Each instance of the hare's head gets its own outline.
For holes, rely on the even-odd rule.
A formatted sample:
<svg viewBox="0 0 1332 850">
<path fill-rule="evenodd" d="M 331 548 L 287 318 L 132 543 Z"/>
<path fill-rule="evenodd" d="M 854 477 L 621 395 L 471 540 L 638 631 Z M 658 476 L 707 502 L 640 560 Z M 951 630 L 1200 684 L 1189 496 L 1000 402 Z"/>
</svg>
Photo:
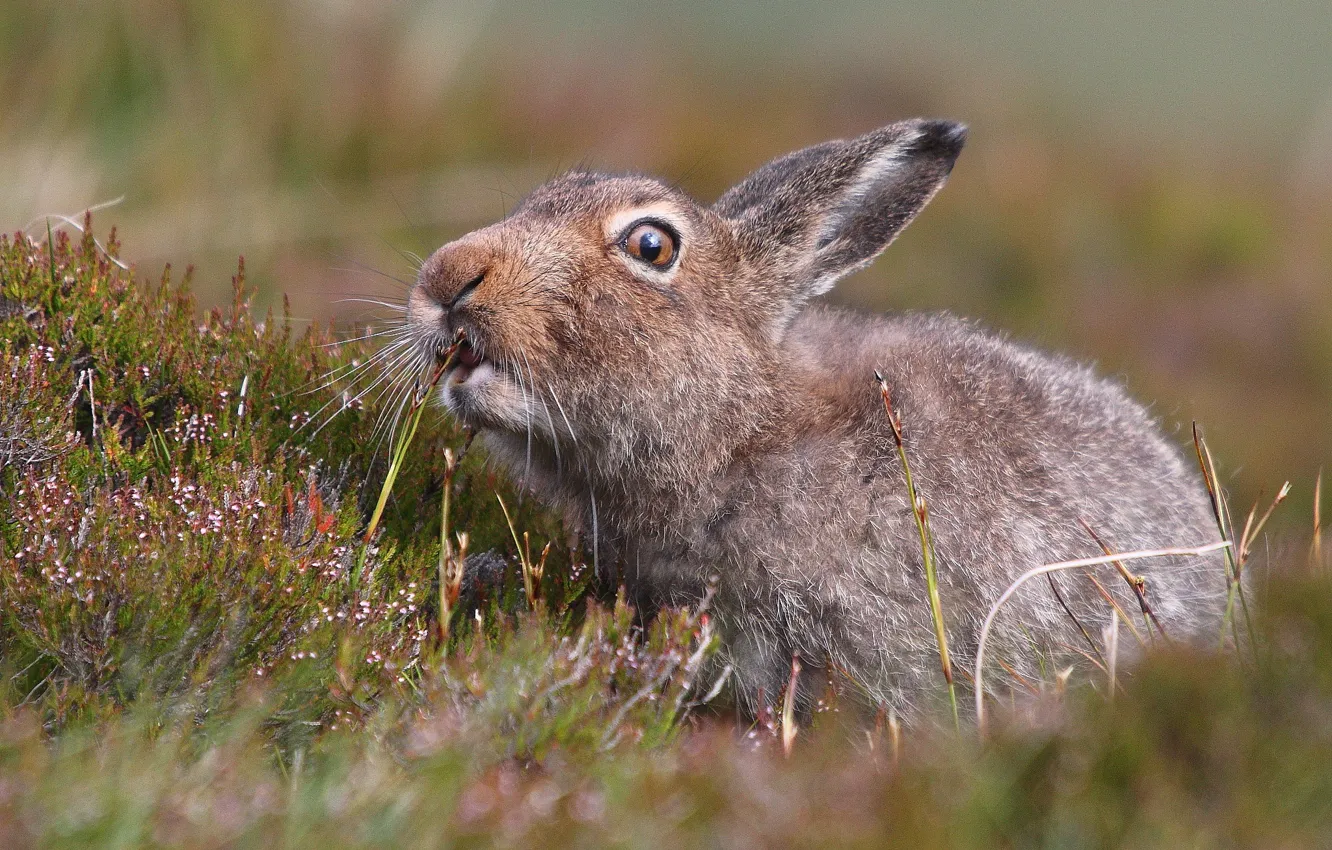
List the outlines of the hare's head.
<svg viewBox="0 0 1332 850">
<path fill-rule="evenodd" d="M 648 458 L 687 451 L 699 430 L 740 434 L 752 424 L 751 409 L 777 390 L 772 373 L 783 334 L 803 303 L 875 258 L 943 184 L 965 140 L 965 127 L 950 122 L 914 120 L 897 123 L 852 140 L 827 142 L 785 156 L 765 165 L 708 208 L 655 178 L 575 172 L 538 187 L 504 220 L 443 246 L 426 261 L 409 299 L 409 323 L 422 346 L 442 352 L 462 329 L 466 340 L 443 385 L 443 403 L 469 424 L 548 443 L 589 445 L 602 457 Z"/>
</svg>

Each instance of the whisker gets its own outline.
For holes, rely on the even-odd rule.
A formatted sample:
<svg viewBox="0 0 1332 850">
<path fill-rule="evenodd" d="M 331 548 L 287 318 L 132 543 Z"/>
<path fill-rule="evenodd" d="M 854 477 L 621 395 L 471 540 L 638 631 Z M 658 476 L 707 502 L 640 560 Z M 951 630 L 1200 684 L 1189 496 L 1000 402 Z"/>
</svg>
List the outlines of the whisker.
<svg viewBox="0 0 1332 850">
<path fill-rule="evenodd" d="M 402 259 L 406 260 L 409 266 L 413 266 L 418 272 L 425 262 L 414 253 L 399 248 L 381 237 L 381 241 Z"/>
<path fill-rule="evenodd" d="M 559 436 L 552 418 L 549 406 L 545 399 L 538 391 L 535 376 L 525 351 L 519 351 L 526 366 L 534 397 L 540 400 L 547 419 L 550 430 L 552 448 L 555 455 L 557 479 L 562 477 L 562 460 L 559 445 Z"/>
<path fill-rule="evenodd" d="M 391 393 L 402 387 L 410 387 L 412 375 L 419 370 L 419 355 L 413 358 L 410 352 L 395 361 L 393 372 L 386 380 L 378 381 L 366 390 L 366 395 L 382 383 L 380 390 L 367 406 L 376 408 L 385 398 L 391 398 Z M 389 414 L 392 403 L 387 406 L 381 407 L 377 416 L 369 440 L 374 441 L 379 435 Z"/>
<path fill-rule="evenodd" d="M 359 369 L 379 356 L 380 352 L 376 351 L 364 360 L 354 359 L 350 362 L 335 366 L 303 383 L 279 394 L 279 398 L 286 398 L 297 395 L 309 395 L 335 383 L 338 379 L 346 375 L 349 370 Z M 322 381 L 327 383 L 312 390 L 307 389 Z"/>
<path fill-rule="evenodd" d="M 403 390 L 400 400 L 394 405 L 386 406 L 385 410 L 393 409 L 393 414 L 390 420 L 390 426 L 376 439 L 372 436 L 374 443 L 373 453 L 377 453 L 380 445 L 384 444 L 385 437 L 387 440 L 387 445 L 394 446 L 398 429 L 403 423 L 403 413 L 417 390 L 418 380 L 403 381 Z M 417 371 L 418 377 L 421 372 Z"/>
<path fill-rule="evenodd" d="M 392 439 L 391 434 L 394 429 L 387 426 L 391 423 L 395 425 L 398 418 L 403 410 L 409 394 L 409 389 L 407 385 L 394 385 L 395 395 L 382 407 L 381 416 L 386 417 L 382 425 L 377 423 L 367 443 L 370 447 L 370 454 L 373 458 L 379 454 L 381 447 L 385 445 L 385 437 L 389 439 L 387 451 L 391 453 Z"/>
<path fill-rule="evenodd" d="M 547 387 L 553 400 L 554 400 L 569 433 L 570 438 L 575 445 L 577 445 L 578 440 L 574 429 L 570 422 L 557 394 L 554 390 L 552 385 L 548 382 Z"/>
<path fill-rule="evenodd" d="M 391 386 L 385 388 L 375 400 L 376 404 L 388 394 L 389 389 L 399 384 L 406 390 L 412 391 L 431 360 L 425 353 L 418 350 L 416 358 L 405 363 L 396 373 Z M 379 435 L 386 421 L 386 416 L 392 404 L 383 409 L 376 421 L 371 437 L 372 441 Z M 396 430 L 398 413 L 392 418 L 393 426 L 389 429 L 390 437 Z"/>
<path fill-rule="evenodd" d="M 387 192 L 410 229 L 415 231 L 420 229 L 416 223 L 410 217 L 397 196 L 391 189 Z M 399 253 L 410 254 L 412 252 L 403 251 Z M 389 247 L 394 247 L 384 239 L 385 244 L 389 244 Z"/>
<path fill-rule="evenodd" d="M 412 382 L 395 383 L 386 388 L 381 395 L 394 390 L 401 391 L 396 395 L 390 397 L 390 401 L 381 408 L 380 416 L 370 438 L 367 442 L 370 447 L 370 453 L 372 457 L 377 455 L 391 429 L 382 427 L 384 422 L 397 422 L 411 393 Z M 390 439 L 389 446 L 393 445 Z"/>
<path fill-rule="evenodd" d="M 389 352 L 404 344 L 412 344 L 415 340 L 416 334 L 405 328 L 395 328 L 379 332 L 375 332 L 367 336 L 390 335 L 393 339 L 370 353 L 362 363 L 372 363 L 381 360 Z M 330 371 L 327 375 L 346 367 L 342 366 Z"/>
<path fill-rule="evenodd" d="M 522 373 L 515 363 L 506 357 L 505 364 L 505 370 L 513 374 L 519 385 L 523 398 L 523 405 L 526 422 L 526 451 L 523 484 L 527 486 L 530 476 L 532 449 L 532 418 L 531 405 L 529 401 L 526 387 L 522 377 Z"/>
<path fill-rule="evenodd" d="M 294 432 L 299 434 L 309 423 L 318 419 L 328 407 L 340 400 L 344 403 L 323 421 L 311 435 L 312 438 L 320 432 L 342 412 L 361 400 L 377 386 L 387 380 L 391 383 L 398 378 L 399 364 L 413 353 L 411 349 L 397 353 L 388 364 L 384 365 L 380 373 L 370 385 L 349 398 L 345 390 L 320 407 L 310 418 Z M 382 356 L 367 362 L 367 366 L 384 359 Z"/>
<path fill-rule="evenodd" d="M 340 272 L 350 274 L 370 274 L 382 277 L 394 282 L 406 288 L 410 288 L 413 283 L 373 267 L 358 262 L 354 260 L 348 259 L 347 261 L 355 264 L 359 268 L 331 267 L 330 271 Z"/>
<path fill-rule="evenodd" d="M 332 348 L 370 339 L 390 335 L 399 336 L 411 333 L 407 328 L 407 323 L 402 320 L 387 320 L 383 323 L 391 326 L 379 331 L 375 331 L 359 336 L 342 339 L 329 343 L 319 344 L 319 348 Z"/>
<path fill-rule="evenodd" d="M 347 297 L 349 298 L 335 299 L 333 303 L 363 303 L 390 309 L 400 313 L 406 313 L 408 308 L 406 304 L 397 304 L 376 299 L 359 297 Z"/>
<path fill-rule="evenodd" d="M 374 405 L 383 394 L 396 385 L 402 376 L 404 370 L 400 368 L 391 374 L 387 373 L 382 375 L 372 384 L 363 391 L 346 400 L 343 405 L 328 416 L 311 435 L 316 435 L 335 420 L 338 415 L 351 408 L 363 399 L 377 386 L 383 383 L 384 387 L 370 406 Z"/>
<path fill-rule="evenodd" d="M 311 395 L 342 381 L 354 382 L 355 378 L 361 373 L 382 362 L 405 346 L 410 346 L 413 341 L 410 337 L 404 337 L 382 348 L 360 363 L 353 363 L 338 367 L 309 382 L 305 385 L 292 390 L 290 394 Z M 308 386 L 319 380 L 325 380 L 325 384 L 310 390 L 304 390 L 304 386 Z"/>
<path fill-rule="evenodd" d="M 338 204 L 345 206 L 341 199 L 326 185 L 322 181 L 316 180 L 317 184 L 329 198 Z M 380 234 L 378 239 L 388 248 L 403 257 L 404 252 L 395 246 Z M 404 218 L 407 218 L 404 210 L 403 212 L 400 205 L 399 210 L 404 213 Z M 357 262 L 353 260 L 348 260 L 351 262 Z M 414 225 L 411 226 L 415 229 Z"/>
</svg>

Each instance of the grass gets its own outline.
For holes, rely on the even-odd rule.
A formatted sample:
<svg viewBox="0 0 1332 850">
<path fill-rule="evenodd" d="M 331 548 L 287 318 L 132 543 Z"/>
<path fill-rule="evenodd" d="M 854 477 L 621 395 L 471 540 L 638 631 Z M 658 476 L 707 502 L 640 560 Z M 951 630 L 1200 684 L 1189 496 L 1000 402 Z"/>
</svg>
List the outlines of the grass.
<svg viewBox="0 0 1332 850">
<path fill-rule="evenodd" d="M 321 376 L 368 361 L 368 340 L 337 342 L 318 327 L 297 335 L 280 315 L 254 316 L 241 273 L 230 306 L 200 313 L 185 282 L 147 285 L 115 262 L 116 236 L 94 243 L 89 226 L 81 236 L 0 237 L 0 847 L 30 847 L 885 846 L 1312 846 L 1332 827 L 1332 589 L 1317 541 L 1254 601 L 1249 635 L 1263 650 L 1241 666 L 1231 654 L 1196 654 L 1162 643 L 1141 666 L 1121 671 L 1113 705 L 1095 685 L 1051 673 L 1020 705 L 991 707 L 986 741 L 927 723 L 903 730 L 890 711 L 870 730 L 843 718 L 833 693 L 797 737 L 789 701 L 777 721 L 740 728 L 712 702 L 716 638 L 705 611 L 667 610 L 646 626 L 612 589 L 594 586 L 584 553 L 563 545 L 561 528 L 493 475 L 460 431 L 421 404 L 385 459 L 365 450 L 388 401 L 321 386 Z M 497 588 L 470 585 L 459 568 L 466 551 L 495 553 L 505 567 Z M 1238 561 L 1245 572 L 1263 568 L 1256 538 L 1267 516 L 1254 514 Z M 314 415 L 329 400 L 345 409 L 325 423 Z"/>
</svg>

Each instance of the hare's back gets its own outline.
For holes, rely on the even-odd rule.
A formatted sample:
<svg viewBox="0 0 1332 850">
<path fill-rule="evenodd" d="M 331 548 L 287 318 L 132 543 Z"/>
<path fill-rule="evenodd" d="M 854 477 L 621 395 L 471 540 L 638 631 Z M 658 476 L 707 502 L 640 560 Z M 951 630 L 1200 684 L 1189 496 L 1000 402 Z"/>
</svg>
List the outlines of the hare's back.
<svg viewBox="0 0 1332 850">
<path fill-rule="evenodd" d="M 882 401 L 873 379 L 875 370 L 883 374 L 902 423 L 913 473 L 935 516 L 935 538 L 942 558 L 964 572 L 974 570 L 1000 585 L 1023 569 L 1040 563 L 1101 554 L 1087 527 L 1117 551 L 1208 543 L 1217 537 L 1199 475 L 1141 405 L 1130 398 L 1121 385 L 1072 360 L 1023 346 L 945 313 L 874 317 L 821 308 L 806 311 L 794 323 L 786 341 L 796 358 L 814 370 L 810 385 L 848 426 L 847 439 L 885 488 L 902 486 Z M 1163 585 L 1173 585 L 1163 603 L 1190 619 L 1182 607 L 1206 585 L 1209 595 L 1217 583 L 1195 572 L 1214 566 L 1170 564 Z"/>
</svg>

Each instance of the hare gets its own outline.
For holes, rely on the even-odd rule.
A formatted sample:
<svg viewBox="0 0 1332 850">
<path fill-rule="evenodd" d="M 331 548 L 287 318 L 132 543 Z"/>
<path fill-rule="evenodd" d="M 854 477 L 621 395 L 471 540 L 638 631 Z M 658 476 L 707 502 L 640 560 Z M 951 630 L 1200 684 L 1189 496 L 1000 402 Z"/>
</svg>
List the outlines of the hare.
<svg viewBox="0 0 1332 850">
<path fill-rule="evenodd" d="M 641 608 L 698 603 L 715 583 L 710 609 L 741 707 L 753 713 L 780 696 L 800 658 L 799 701 L 807 709 L 828 677 L 845 676 L 864 701 L 910 716 L 943 688 L 918 533 L 876 372 L 881 373 L 901 422 L 911 470 L 931 519 L 947 635 L 964 685 L 986 609 L 1021 572 L 1041 563 L 1103 554 L 1090 531 L 1115 550 L 1208 543 L 1219 537 L 1202 484 L 1146 412 L 1119 385 L 1070 360 L 1037 352 L 949 315 L 870 316 L 809 303 L 883 251 L 944 184 L 967 136 L 964 125 L 916 118 L 851 139 L 818 144 L 767 163 L 708 207 L 652 177 L 573 172 L 538 187 L 504 219 L 441 247 L 425 262 L 408 297 L 408 324 L 421 351 L 439 353 L 463 330 L 465 339 L 439 391 L 446 410 L 477 429 L 491 456 L 588 537 L 599 571 L 620 578 Z M 1061 601 L 1045 583 L 1027 585 L 1001 617 L 994 653 L 1017 671 L 1034 671 L 1042 655 L 1067 657 L 1107 624 L 1112 609 L 1087 575 L 1056 576 Z M 1175 638 L 1218 622 L 1227 583 L 1219 561 L 1214 557 L 1134 562 L 1156 616 Z M 1110 571 L 1099 582 L 1132 615 L 1139 607 L 1123 580 Z"/>
</svg>

